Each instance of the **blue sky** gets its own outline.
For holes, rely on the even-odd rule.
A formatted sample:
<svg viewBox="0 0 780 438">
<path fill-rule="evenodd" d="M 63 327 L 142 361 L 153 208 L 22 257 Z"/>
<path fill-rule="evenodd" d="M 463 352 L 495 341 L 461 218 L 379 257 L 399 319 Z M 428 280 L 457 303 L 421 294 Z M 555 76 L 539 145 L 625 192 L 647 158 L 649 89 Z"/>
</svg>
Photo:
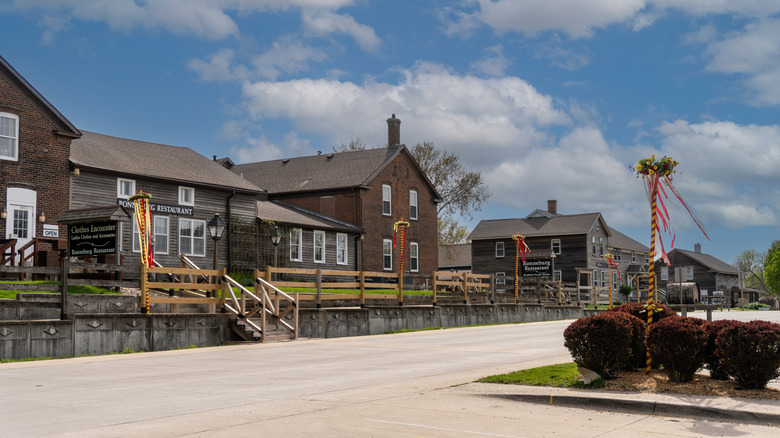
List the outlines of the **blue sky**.
<svg viewBox="0 0 780 438">
<path fill-rule="evenodd" d="M 494 195 L 486 206 L 462 222 L 472 227 L 481 219 L 522 217 L 554 198 L 562 214 L 602 211 L 608 224 L 649 246 L 649 208 L 642 185 L 628 167 L 642 157 L 670 155 L 681 163 L 674 183 L 703 222 L 712 240 L 707 241 L 678 204 L 670 209 L 677 247 L 688 249 L 701 242 L 703 251 L 730 263 L 745 249 L 764 251 L 780 236 L 780 0 L 466 0 L 462 1 L 258 0 L 0 0 L 1 55 L 80 129 L 122 137 L 189 147 L 207 156 L 230 156 L 236 163 L 312 154 L 358 138 L 372 148 L 387 143 L 386 120 L 392 113 L 402 120 L 401 139 L 408 147 L 426 140 L 458 154 L 470 168 L 481 171 Z"/>
</svg>

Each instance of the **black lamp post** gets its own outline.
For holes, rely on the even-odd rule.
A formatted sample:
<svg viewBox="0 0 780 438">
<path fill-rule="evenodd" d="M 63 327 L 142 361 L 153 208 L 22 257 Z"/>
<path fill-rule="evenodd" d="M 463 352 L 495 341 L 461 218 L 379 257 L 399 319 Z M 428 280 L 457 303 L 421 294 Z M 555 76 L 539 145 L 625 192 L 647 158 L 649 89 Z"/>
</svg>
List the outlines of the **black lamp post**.
<svg viewBox="0 0 780 438">
<path fill-rule="evenodd" d="M 278 246 L 281 240 L 282 235 L 280 230 L 279 230 L 278 226 L 274 226 L 274 228 L 271 233 L 270 236 L 272 243 L 274 246 L 274 267 L 277 267 L 277 256 Z"/>
<path fill-rule="evenodd" d="M 222 236 L 225 230 L 226 225 L 220 218 L 218 213 L 208 222 L 207 226 L 209 234 L 214 241 L 213 269 L 217 270 L 218 264 L 218 241 Z"/>
</svg>

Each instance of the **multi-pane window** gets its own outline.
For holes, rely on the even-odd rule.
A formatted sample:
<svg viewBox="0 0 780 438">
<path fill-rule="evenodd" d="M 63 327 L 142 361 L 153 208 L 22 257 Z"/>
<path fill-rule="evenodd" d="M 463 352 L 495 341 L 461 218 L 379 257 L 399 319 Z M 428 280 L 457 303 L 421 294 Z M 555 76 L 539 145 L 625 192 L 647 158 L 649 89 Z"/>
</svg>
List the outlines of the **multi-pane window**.
<svg viewBox="0 0 780 438">
<path fill-rule="evenodd" d="M 122 178 L 117 178 L 117 198 L 126 199 L 135 194 L 135 180 L 126 179 Z"/>
<path fill-rule="evenodd" d="M 13 114 L 0 112 L 0 159 L 14 160 L 18 160 L 19 119 L 18 116 Z"/>
<path fill-rule="evenodd" d="M 179 197 L 178 204 L 183 205 L 194 206 L 194 188 L 181 186 L 179 188 Z"/>
<path fill-rule="evenodd" d="M 620 262 L 621 260 L 621 252 L 620 250 L 616 250 L 614 256 L 614 258 L 616 262 Z"/>
<path fill-rule="evenodd" d="M 604 238 L 599 237 L 599 242 L 600 254 L 602 257 L 605 253 L 605 243 L 603 239 Z"/>
<path fill-rule="evenodd" d="M 551 250 L 557 255 L 561 254 L 561 243 L 560 239 L 552 239 L 551 242 Z"/>
<path fill-rule="evenodd" d="M 598 272 L 597 270 L 593 270 L 593 284 L 594 286 L 598 286 L 599 282 Z"/>
<path fill-rule="evenodd" d="M 660 270 L 661 280 L 666 281 L 668 281 L 669 277 L 669 270 L 667 266 L 662 266 Z"/>
<path fill-rule="evenodd" d="M 29 209 L 24 209 L 21 208 L 13 210 L 13 234 L 18 238 L 25 239 L 30 237 L 29 231 L 30 211 Z"/>
<path fill-rule="evenodd" d="M 205 221 L 181 218 L 179 221 L 179 252 L 186 255 L 199 256 L 205 256 L 205 231 L 206 225 Z"/>
<path fill-rule="evenodd" d="M 686 280 L 689 281 L 694 279 L 694 267 L 692 266 L 687 266 L 685 267 L 686 275 Z"/>
<path fill-rule="evenodd" d="M 635 252 L 632 251 L 631 254 L 631 261 L 632 263 L 636 263 L 636 256 Z"/>
<path fill-rule="evenodd" d="M 562 271 L 560 270 L 557 270 L 553 271 L 553 280 L 554 282 L 558 282 L 562 280 Z"/>
<path fill-rule="evenodd" d="M 392 255 L 392 240 L 388 239 L 383 239 L 383 270 L 393 270 Z"/>
<path fill-rule="evenodd" d="M 338 233 L 336 237 L 337 245 L 337 264 L 344 265 L 348 264 L 347 234 Z"/>
<path fill-rule="evenodd" d="M 298 228 L 293 228 L 290 232 L 290 261 L 302 261 L 302 229 Z"/>
<path fill-rule="evenodd" d="M 409 194 L 410 204 L 410 219 L 414 220 L 418 220 L 418 196 L 416 190 L 410 190 Z"/>
<path fill-rule="evenodd" d="M 504 257 L 505 253 L 504 242 L 496 242 L 495 247 L 495 256 L 498 258 Z"/>
<path fill-rule="evenodd" d="M 617 272 L 613 272 L 612 275 L 612 286 L 613 290 L 617 290 L 618 288 L 618 274 Z"/>
<path fill-rule="evenodd" d="M 419 272 L 419 250 L 418 243 L 411 241 L 409 250 L 410 256 L 410 264 L 409 266 L 410 272 Z"/>
<path fill-rule="evenodd" d="M 383 215 L 390 216 L 392 212 L 391 209 L 391 195 L 392 197 L 391 187 L 388 185 L 382 185 L 382 209 Z"/>
<path fill-rule="evenodd" d="M 494 276 L 496 285 L 505 285 L 506 283 L 506 277 L 505 272 L 496 272 Z"/>
<path fill-rule="evenodd" d="M 592 250 L 592 254 L 594 257 L 597 253 L 596 242 L 596 236 L 591 236 Z"/>
<path fill-rule="evenodd" d="M 153 216 L 154 228 L 154 250 L 155 254 L 168 254 L 169 245 L 168 241 L 169 237 L 169 217 L 165 216 Z"/>
<path fill-rule="evenodd" d="M 323 231 L 315 230 L 313 233 L 313 259 L 315 263 L 325 263 L 325 232 Z"/>
</svg>

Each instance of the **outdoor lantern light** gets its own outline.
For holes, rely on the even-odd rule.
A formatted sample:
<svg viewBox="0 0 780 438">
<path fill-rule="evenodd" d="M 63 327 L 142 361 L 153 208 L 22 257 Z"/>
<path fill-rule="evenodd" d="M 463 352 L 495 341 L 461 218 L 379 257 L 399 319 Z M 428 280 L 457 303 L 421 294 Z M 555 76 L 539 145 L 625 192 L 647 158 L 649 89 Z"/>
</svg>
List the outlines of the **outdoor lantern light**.
<svg viewBox="0 0 780 438">
<path fill-rule="evenodd" d="M 7 217 L 7 213 L 4 208 L 1 213 L 0 211 L 0 219 L 6 219 Z"/>
<path fill-rule="evenodd" d="M 280 242 L 282 236 L 281 232 L 278 227 L 279 226 L 275 226 L 271 233 L 270 237 L 272 242 L 274 246 L 278 246 Z"/>
<path fill-rule="evenodd" d="M 46 217 L 44 212 L 41 212 L 39 215 L 38 220 L 39 218 L 39 222 L 44 222 L 46 221 Z"/>
<path fill-rule="evenodd" d="M 208 226 L 209 235 L 216 241 L 220 239 L 226 227 L 225 223 L 221 220 L 218 213 L 209 221 Z"/>
<path fill-rule="evenodd" d="M 218 213 L 208 222 L 207 226 L 209 234 L 214 241 L 213 269 L 218 269 L 218 241 L 222 236 L 225 230 L 226 226 L 224 222 L 220 218 Z"/>
</svg>

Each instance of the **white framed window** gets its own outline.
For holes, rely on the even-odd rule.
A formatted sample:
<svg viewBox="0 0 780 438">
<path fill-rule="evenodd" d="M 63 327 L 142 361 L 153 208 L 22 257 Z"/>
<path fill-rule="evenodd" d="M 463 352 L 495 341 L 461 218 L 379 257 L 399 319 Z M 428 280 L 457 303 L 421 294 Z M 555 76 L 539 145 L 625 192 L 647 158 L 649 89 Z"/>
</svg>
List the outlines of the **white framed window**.
<svg viewBox="0 0 780 438">
<path fill-rule="evenodd" d="M 598 270 L 593 270 L 593 284 L 594 286 L 598 286 L 599 282 Z"/>
<path fill-rule="evenodd" d="M 603 256 L 605 253 L 605 243 L 603 239 L 604 238 L 599 237 L 599 249 L 600 253 L 599 255 Z"/>
<path fill-rule="evenodd" d="M 607 285 L 607 271 L 603 271 L 602 269 L 601 274 L 601 287 L 606 287 Z"/>
<path fill-rule="evenodd" d="M 131 196 L 135 194 L 135 180 L 121 178 L 117 178 L 117 198 L 126 200 Z"/>
<path fill-rule="evenodd" d="M 295 261 L 299 262 L 302 261 L 302 228 L 293 228 L 290 232 L 290 261 Z"/>
<path fill-rule="evenodd" d="M 553 272 L 553 280 L 554 282 L 558 282 L 561 281 L 562 277 L 562 271 L 560 270 L 556 270 L 554 271 Z"/>
<path fill-rule="evenodd" d="M 632 263 L 636 263 L 636 255 L 634 251 L 632 251 L 631 254 L 631 261 Z"/>
<path fill-rule="evenodd" d="M 313 233 L 313 261 L 316 263 L 325 263 L 325 231 L 315 230 Z"/>
<path fill-rule="evenodd" d="M 134 216 L 131 216 L 132 228 L 133 231 L 132 236 L 132 252 L 136 253 L 140 253 L 140 234 L 137 222 Z"/>
<path fill-rule="evenodd" d="M 0 112 L 0 159 L 18 161 L 19 147 L 19 118 L 17 115 L 3 112 Z"/>
<path fill-rule="evenodd" d="M 409 255 L 410 253 L 410 262 L 409 266 L 410 272 L 419 272 L 419 247 L 417 242 L 410 242 Z"/>
<path fill-rule="evenodd" d="M 194 206 L 194 188 L 190 187 L 179 186 L 178 203 L 181 205 Z"/>
<path fill-rule="evenodd" d="M 191 256 L 205 256 L 205 237 L 206 221 L 181 218 L 179 220 L 179 252 Z"/>
<path fill-rule="evenodd" d="M 551 239 L 551 250 L 557 255 L 561 254 L 561 243 L 560 239 Z"/>
<path fill-rule="evenodd" d="M 666 281 L 668 281 L 669 277 L 669 270 L 667 266 L 662 266 L 660 270 L 661 280 Z"/>
<path fill-rule="evenodd" d="M 337 247 L 337 264 L 342 265 L 348 264 L 348 245 L 347 234 L 341 233 L 337 233 L 336 237 Z"/>
<path fill-rule="evenodd" d="M 387 185 L 382 185 L 382 211 L 383 215 L 390 216 L 392 212 L 391 209 L 391 199 L 392 195 L 391 186 Z"/>
<path fill-rule="evenodd" d="M 495 247 L 495 257 L 497 258 L 501 258 L 505 256 L 505 251 L 504 242 L 496 242 Z"/>
<path fill-rule="evenodd" d="M 596 236 L 591 236 L 592 250 L 592 254 L 594 257 L 597 253 L 596 242 Z"/>
<path fill-rule="evenodd" d="M 418 220 L 418 195 L 416 190 L 410 190 L 409 194 L 410 206 L 410 220 Z"/>
<path fill-rule="evenodd" d="M 617 272 L 613 272 L 612 275 L 612 286 L 613 290 L 617 291 L 618 287 L 618 277 L 619 277 Z"/>
<path fill-rule="evenodd" d="M 616 250 L 614 254 L 614 258 L 616 262 L 620 262 L 621 260 L 621 252 L 620 250 Z"/>
<path fill-rule="evenodd" d="M 505 285 L 506 283 L 506 277 L 505 272 L 496 272 L 494 275 L 496 285 Z"/>
<path fill-rule="evenodd" d="M 392 255 L 392 248 L 393 250 L 392 240 L 388 239 L 383 239 L 383 270 L 393 270 Z"/>
<path fill-rule="evenodd" d="M 650 260 L 649 254 L 646 254 L 645 257 L 645 264 L 649 264 Z"/>
<path fill-rule="evenodd" d="M 154 254 L 169 254 L 169 216 L 153 216 L 154 230 Z"/>
<path fill-rule="evenodd" d="M 694 279 L 694 267 L 692 266 L 687 266 L 685 267 L 686 275 L 686 280 L 688 280 L 689 281 Z"/>
</svg>

